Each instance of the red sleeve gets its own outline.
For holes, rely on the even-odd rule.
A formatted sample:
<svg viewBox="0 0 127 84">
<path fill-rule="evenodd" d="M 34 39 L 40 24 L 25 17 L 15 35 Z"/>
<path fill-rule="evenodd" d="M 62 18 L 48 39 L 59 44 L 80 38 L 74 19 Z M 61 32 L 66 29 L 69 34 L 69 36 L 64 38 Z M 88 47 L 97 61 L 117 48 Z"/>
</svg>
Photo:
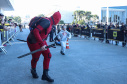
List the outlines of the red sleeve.
<svg viewBox="0 0 127 84">
<path fill-rule="evenodd" d="M 45 31 L 44 30 L 39 24 L 38 28 L 35 28 L 33 31 L 35 37 L 37 41 L 41 47 L 44 46 L 44 42 L 41 37 L 39 32 L 41 31 Z"/>
</svg>

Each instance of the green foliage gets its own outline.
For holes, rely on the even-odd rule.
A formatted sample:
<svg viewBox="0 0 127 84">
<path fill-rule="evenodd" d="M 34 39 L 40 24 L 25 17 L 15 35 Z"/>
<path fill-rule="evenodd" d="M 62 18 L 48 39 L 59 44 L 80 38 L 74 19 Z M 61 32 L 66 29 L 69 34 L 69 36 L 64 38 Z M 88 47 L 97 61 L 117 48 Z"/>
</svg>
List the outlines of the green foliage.
<svg viewBox="0 0 127 84">
<path fill-rule="evenodd" d="M 83 24 L 85 25 L 85 21 L 84 20 L 80 20 L 79 22 L 78 20 L 78 24 L 84 25 Z"/>
<path fill-rule="evenodd" d="M 13 19 L 13 17 L 11 16 L 7 16 L 7 19 Z"/>
<path fill-rule="evenodd" d="M 91 12 L 90 11 L 86 11 L 85 14 L 85 16 L 87 16 L 91 15 Z"/>
<path fill-rule="evenodd" d="M 64 21 L 63 20 L 59 20 L 61 21 L 57 24 L 64 24 Z"/>
<path fill-rule="evenodd" d="M 93 17 L 99 19 L 99 16 L 97 15 L 93 15 Z"/>
<path fill-rule="evenodd" d="M 16 16 L 15 18 L 14 16 L 14 21 L 18 23 L 21 23 L 21 17 L 20 16 Z"/>
<path fill-rule="evenodd" d="M 41 17 L 45 17 L 44 14 L 40 14 L 37 16 Z"/>
<path fill-rule="evenodd" d="M 12 19 L 13 22 L 21 23 L 21 17 L 19 16 L 12 16 L 14 17 L 10 16 L 7 16 L 7 19 Z"/>
<path fill-rule="evenodd" d="M 74 24 L 75 22 L 74 21 L 70 24 Z"/>
<path fill-rule="evenodd" d="M 90 21 L 92 21 L 91 18 L 95 18 L 92 20 L 96 21 L 95 20 L 99 19 L 99 16 L 95 15 L 92 15 L 90 11 L 77 10 L 75 11 L 74 12 L 72 16 L 74 16 L 74 21 L 72 23 L 85 24 L 85 22 L 88 23 Z"/>
</svg>

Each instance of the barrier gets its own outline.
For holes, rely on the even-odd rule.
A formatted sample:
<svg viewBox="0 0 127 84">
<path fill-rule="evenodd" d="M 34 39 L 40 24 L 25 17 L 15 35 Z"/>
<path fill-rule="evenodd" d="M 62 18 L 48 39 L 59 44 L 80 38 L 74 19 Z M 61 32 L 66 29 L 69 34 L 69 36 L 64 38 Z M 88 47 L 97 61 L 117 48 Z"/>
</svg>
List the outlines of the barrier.
<svg viewBox="0 0 127 84">
<path fill-rule="evenodd" d="M 122 31 L 119 30 L 121 29 L 111 29 L 109 30 L 108 31 L 108 39 L 106 40 L 109 40 L 120 41 L 124 42 L 124 32 Z"/>
<path fill-rule="evenodd" d="M 87 29 L 85 28 L 81 30 L 81 35 L 83 35 L 91 37 L 91 29 Z"/>
<path fill-rule="evenodd" d="M 4 48 L 4 46 L 0 46 L 0 48 L 6 55 L 7 52 Z"/>
<path fill-rule="evenodd" d="M 104 39 L 104 30 L 103 29 L 99 29 L 95 28 L 96 29 L 92 29 L 92 37 L 103 39 Z"/>
<path fill-rule="evenodd" d="M 92 37 L 90 36 L 94 37 L 94 41 L 96 37 L 97 39 L 98 37 L 101 42 L 105 41 L 106 43 L 110 41 L 107 40 L 112 40 L 112 44 L 113 42 L 114 41 L 121 41 L 121 42 L 126 44 L 127 40 L 127 34 L 127 30 L 126 30 L 122 31 L 119 29 L 111 29 L 107 30 L 109 29 L 98 28 L 88 29 L 84 28 L 83 30 L 83 28 L 81 29 L 78 27 L 73 27 L 74 29 L 74 33 L 73 31 L 74 35 L 75 36 L 82 35 Z M 126 33 L 124 32 L 125 31 L 126 31 Z"/>
<path fill-rule="evenodd" d="M 76 27 L 74 27 L 74 36 L 76 36 L 80 35 L 80 28 Z"/>
<path fill-rule="evenodd" d="M 0 32 L 0 48 L 6 55 L 7 51 L 3 48 L 5 47 L 3 45 L 7 43 L 9 43 L 11 45 L 10 39 L 11 40 L 15 41 L 14 40 L 14 39 L 19 30 L 19 27 L 17 25 L 14 29 L 14 27 L 10 27 L 8 31 L 6 31 Z"/>
</svg>

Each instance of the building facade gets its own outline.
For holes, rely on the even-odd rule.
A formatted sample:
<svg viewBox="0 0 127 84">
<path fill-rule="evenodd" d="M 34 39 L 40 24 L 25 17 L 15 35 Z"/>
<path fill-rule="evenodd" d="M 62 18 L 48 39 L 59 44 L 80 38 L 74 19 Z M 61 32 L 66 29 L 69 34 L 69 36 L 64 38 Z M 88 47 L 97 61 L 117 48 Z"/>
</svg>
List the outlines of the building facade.
<svg viewBox="0 0 127 84">
<path fill-rule="evenodd" d="M 14 10 L 13 6 L 14 4 L 14 0 L 0 0 L 0 13 L 4 13 L 4 11 L 13 11 Z"/>
<path fill-rule="evenodd" d="M 122 23 L 127 24 L 127 6 L 117 6 L 113 7 L 107 7 L 109 8 L 105 7 L 102 7 L 101 10 L 101 21 L 102 23 L 106 23 L 107 21 L 108 24 L 112 22 L 114 24 L 118 23 L 120 25 Z M 107 17 L 108 17 L 108 18 L 107 19 Z"/>
</svg>

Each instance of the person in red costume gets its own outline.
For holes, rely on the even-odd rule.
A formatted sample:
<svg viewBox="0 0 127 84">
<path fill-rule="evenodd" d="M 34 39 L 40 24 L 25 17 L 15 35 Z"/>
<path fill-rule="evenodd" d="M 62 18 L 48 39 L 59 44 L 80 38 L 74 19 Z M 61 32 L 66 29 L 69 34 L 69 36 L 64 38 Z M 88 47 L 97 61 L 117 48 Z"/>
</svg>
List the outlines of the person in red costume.
<svg viewBox="0 0 127 84">
<path fill-rule="evenodd" d="M 54 82 L 54 78 L 53 80 L 48 74 L 49 65 L 50 61 L 51 55 L 49 48 L 46 49 L 45 47 L 48 46 L 46 42 L 46 39 L 51 30 L 52 26 L 58 24 L 61 18 L 61 15 L 59 11 L 57 12 L 55 12 L 52 16 L 48 18 L 44 18 L 40 21 L 38 25 L 35 26 L 37 27 L 33 29 L 30 33 L 27 38 L 27 43 L 30 50 L 31 51 L 33 51 L 41 48 L 42 51 L 37 52 L 33 54 L 32 53 L 31 67 L 31 71 L 33 78 L 38 78 L 38 76 L 36 70 L 36 66 L 38 61 L 41 54 L 44 56 L 43 65 L 43 74 L 41 79 L 43 80 L 47 80 L 49 82 Z"/>
</svg>

